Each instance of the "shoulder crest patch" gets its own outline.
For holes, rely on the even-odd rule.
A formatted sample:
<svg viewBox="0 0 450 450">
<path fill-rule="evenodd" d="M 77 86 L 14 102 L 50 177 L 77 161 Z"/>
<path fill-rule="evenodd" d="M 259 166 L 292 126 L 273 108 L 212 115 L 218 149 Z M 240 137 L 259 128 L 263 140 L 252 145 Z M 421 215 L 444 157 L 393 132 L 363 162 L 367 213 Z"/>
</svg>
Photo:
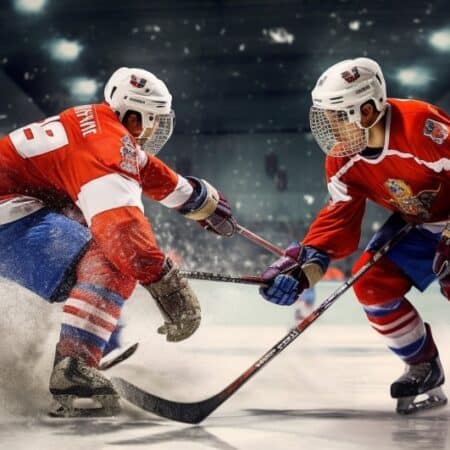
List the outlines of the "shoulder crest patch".
<svg viewBox="0 0 450 450">
<path fill-rule="evenodd" d="M 435 120 L 429 118 L 426 119 L 423 131 L 423 134 L 428 137 L 434 142 L 440 145 L 442 145 L 447 138 L 449 134 L 448 127 L 444 124 Z"/>
<path fill-rule="evenodd" d="M 120 150 L 121 160 L 120 164 L 120 168 L 124 171 L 129 173 L 135 175 L 139 173 L 138 157 L 138 153 L 136 147 L 129 136 L 127 135 L 122 138 L 122 146 Z"/>
</svg>

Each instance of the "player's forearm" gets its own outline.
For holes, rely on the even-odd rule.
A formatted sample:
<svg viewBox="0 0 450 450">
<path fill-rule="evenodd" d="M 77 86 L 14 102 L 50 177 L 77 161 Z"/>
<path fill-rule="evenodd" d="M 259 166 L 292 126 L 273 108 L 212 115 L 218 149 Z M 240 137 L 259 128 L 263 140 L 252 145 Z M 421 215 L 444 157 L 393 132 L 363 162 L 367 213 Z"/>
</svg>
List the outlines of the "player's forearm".
<svg viewBox="0 0 450 450">
<path fill-rule="evenodd" d="M 339 203 L 335 205 L 329 205 L 322 209 L 315 220 L 310 227 L 301 244 L 313 247 L 327 254 L 332 260 L 342 258 L 348 256 L 357 250 L 361 232 L 362 219 L 365 208 L 365 199 L 354 199 L 351 203 Z"/>
<path fill-rule="evenodd" d="M 185 178 L 178 174 L 156 157 L 152 156 L 148 156 L 148 162 L 140 169 L 140 175 L 143 194 L 153 200 L 160 202 L 169 207 L 178 207 L 188 199 L 192 192 L 192 187 Z"/>
</svg>

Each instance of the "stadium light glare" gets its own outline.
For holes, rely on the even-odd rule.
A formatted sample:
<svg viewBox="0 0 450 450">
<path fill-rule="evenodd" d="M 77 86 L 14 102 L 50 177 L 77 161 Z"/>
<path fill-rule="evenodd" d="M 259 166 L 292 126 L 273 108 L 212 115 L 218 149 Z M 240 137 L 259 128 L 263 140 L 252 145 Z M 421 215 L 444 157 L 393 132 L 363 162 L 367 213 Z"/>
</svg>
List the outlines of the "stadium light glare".
<svg viewBox="0 0 450 450">
<path fill-rule="evenodd" d="M 77 98 L 82 101 L 91 100 L 95 95 L 98 89 L 99 85 L 96 80 L 90 78 L 78 77 L 80 78 L 75 78 L 69 81 L 69 89 L 72 96 Z"/>
<path fill-rule="evenodd" d="M 77 41 L 70 41 L 66 39 L 62 38 L 60 39 L 56 39 L 51 42 L 49 46 L 50 54 L 53 59 L 56 60 L 67 62 L 76 60 L 83 48 Z"/>
<path fill-rule="evenodd" d="M 408 86 L 414 86 L 419 87 L 423 86 L 427 84 L 431 81 L 431 77 L 430 73 L 427 69 L 419 67 L 413 67 L 409 68 L 405 68 L 398 71 L 397 76 L 397 80 L 401 83 Z"/>
<path fill-rule="evenodd" d="M 14 6 L 17 11 L 23 13 L 40 13 L 43 9 L 45 5 L 47 2 L 47 0 L 15 0 L 14 2 Z"/>
<path fill-rule="evenodd" d="M 449 28 L 443 29 L 435 32 L 430 35 L 429 41 L 432 46 L 438 50 L 443 51 L 450 51 L 450 26 Z"/>
</svg>

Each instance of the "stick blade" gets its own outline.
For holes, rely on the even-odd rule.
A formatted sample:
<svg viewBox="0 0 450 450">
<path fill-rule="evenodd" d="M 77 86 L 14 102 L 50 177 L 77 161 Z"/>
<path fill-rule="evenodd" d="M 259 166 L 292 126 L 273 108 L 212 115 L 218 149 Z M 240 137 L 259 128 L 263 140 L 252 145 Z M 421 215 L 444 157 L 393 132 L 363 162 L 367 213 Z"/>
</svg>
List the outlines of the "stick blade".
<svg viewBox="0 0 450 450">
<path fill-rule="evenodd" d="M 122 349 L 124 351 L 116 350 L 118 352 L 116 356 L 109 359 L 100 363 L 99 370 L 104 371 L 109 369 L 126 360 L 132 356 L 136 351 L 139 345 L 138 343 L 134 343 L 133 345 L 129 345 Z"/>
<path fill-rule="evenodd" d="M 198 424 L 213 412 L 225 399 L 222 392 L 212 397 L 199 402 L 186 403 L 173 401 L 162 398 L 145 391 L 120 377 L 113 377 L 112 381 L 119 394 L 126 400 L 145 411 L 155 414 L 161 417 L 180 422 L 192 424 Z"/>
</svg>

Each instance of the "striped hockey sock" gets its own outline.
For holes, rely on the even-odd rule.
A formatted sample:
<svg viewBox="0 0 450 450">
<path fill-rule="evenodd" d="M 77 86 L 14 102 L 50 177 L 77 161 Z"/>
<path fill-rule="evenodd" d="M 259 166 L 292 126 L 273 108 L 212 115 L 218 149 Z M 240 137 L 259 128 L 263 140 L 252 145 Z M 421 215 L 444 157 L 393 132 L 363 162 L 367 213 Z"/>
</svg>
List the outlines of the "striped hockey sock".
<svg viewBox="0 0 450 450">
<path fill-rule="evenodd" d="M 373 305 L 365 305 L 364 310 L 370 322 L 372 327 L 386 339 L 388 347 L 397 355 L 408 364 L 416 364 L 421 362 L 428 361 L 437 354 L 437 350 L 430 333 L 416 310 L 410 302 L 405 298 L 401 298 L 396 300 L 381 304 Z"/>
<path fill-rule="evenodd" d="M 101 359 L 104 350 L 113 332 L 116 328 L 121 312 L 122 307 L 125 299 L 115 292 L 93 284 L 83 283 L 77 283 L 72 290 L 63 308 L 63 317 L 59 343 L 57 344 L 56 359 L 60 360 L 67 356 L 74 356 L 82 358 L 88 365 L 96 367 Z"/>
</svg>

